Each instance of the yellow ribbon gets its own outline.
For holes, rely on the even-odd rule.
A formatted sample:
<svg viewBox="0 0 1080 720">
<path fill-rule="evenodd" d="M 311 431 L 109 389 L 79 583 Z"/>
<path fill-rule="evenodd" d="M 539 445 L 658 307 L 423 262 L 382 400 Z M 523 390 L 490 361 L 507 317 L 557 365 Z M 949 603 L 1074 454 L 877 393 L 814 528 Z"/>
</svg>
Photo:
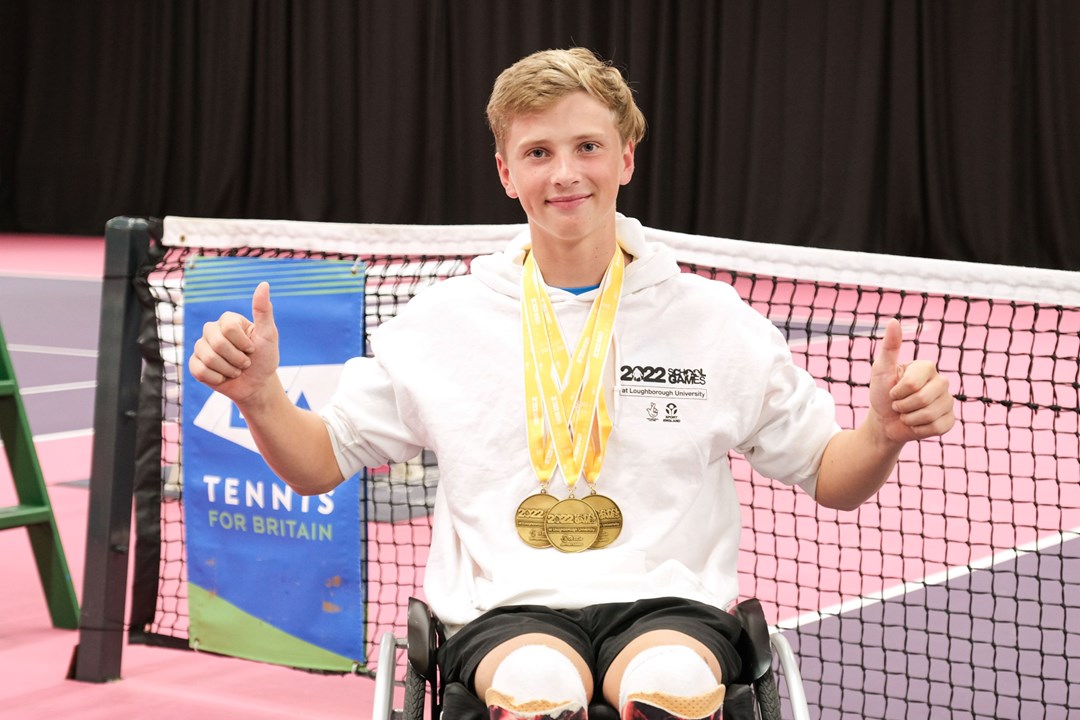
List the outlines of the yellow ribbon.
<svg viewBox="0 0 1080 720">
<path fill-rule="evenodd" d="M 602 378 L 621 294 L 625 264 L 621 248 L 617 247 L 571 358 L 558 326 L 554 311 L 531 252 L 526 256 L 522 278 L 522 309 L 527 425 L 531 462 L 544 490 L 558 462 L 572 498 L 575 485 L 584 470 L 587 483 L 592 487 L 599 475 L 612 425 L 602 394 Z M 545 411 L 549 433 L 545 433 Z"/>
</svg>

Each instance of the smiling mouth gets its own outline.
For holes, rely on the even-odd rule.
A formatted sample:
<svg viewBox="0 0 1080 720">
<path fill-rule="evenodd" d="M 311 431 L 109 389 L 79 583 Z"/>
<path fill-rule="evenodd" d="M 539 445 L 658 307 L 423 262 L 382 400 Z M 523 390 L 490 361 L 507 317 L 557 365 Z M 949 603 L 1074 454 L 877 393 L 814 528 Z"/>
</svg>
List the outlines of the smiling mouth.
<svg viewBox="0 0 1080 720">
<path fill-rule="evenodd" d="M 547 200 L 548 204 L 562 207 L 575 206 L 591 196 L 587 194 L 581 194 L 579 195 L 551 198 Z"/>
</svg>

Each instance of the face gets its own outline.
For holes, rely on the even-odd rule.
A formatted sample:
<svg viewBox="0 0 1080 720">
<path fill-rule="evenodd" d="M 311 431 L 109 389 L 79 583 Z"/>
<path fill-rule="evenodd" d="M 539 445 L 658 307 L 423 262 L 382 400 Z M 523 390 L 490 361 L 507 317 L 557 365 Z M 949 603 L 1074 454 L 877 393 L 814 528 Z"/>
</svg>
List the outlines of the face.
<svg viewBox="0 0 1080 720">
<path fill-rule="evenodd" d="M 517 118 L 512 122 L 501 152 L 496 155 L 498 170 L 507 195 L 519 200 L 528 217 L 534 245 L 540 243 L 569 246 L 575 244 L 613 242 L 616 200 L 619 187 L 629 182 L 633 173 L 634 144 L 622 142 L 611 111 L 601 102 L 583 91 L 568 95 L 546 110 Z"/>
</svg>

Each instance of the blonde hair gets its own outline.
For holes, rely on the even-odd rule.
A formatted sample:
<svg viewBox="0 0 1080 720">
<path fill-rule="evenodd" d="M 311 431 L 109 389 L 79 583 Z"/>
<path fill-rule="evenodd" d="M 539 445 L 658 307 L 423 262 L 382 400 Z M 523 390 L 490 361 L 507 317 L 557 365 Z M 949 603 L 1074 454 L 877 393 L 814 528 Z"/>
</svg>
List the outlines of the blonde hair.
<svg viewBox="0 0 1080 720">
<path fill-rule="evenodd" d="M 643 115 L 634 101 L 633 94 L 619 70 L 596 56 L 592 51 L 584 48 L 570 48 L 539 51 L 523 58 L 502 72 L 496 80 L 487 106 L 487 119 L 495 139 L 497 150 L 501 151 L 512 122 L 520 116 L 543 111 L 574 91 L 584 91 L 604 104 L 611 110 L 623 143 L 632 140 L 636 146 L 644 136 L 646 123 Z"/>
</svg>

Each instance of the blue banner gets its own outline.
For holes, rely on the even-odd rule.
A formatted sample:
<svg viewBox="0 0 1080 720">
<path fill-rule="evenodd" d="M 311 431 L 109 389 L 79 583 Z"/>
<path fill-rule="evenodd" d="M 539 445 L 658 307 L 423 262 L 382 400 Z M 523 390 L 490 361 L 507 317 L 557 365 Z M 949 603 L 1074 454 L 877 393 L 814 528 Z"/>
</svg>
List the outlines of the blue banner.
<svg viewBox="0 0 1080 720">
<path fill-rule="evenodd" d="M 184 522 L 186 537 L 190 644 L 197 649 L 302 668 L 349 671 L 364 665 L 364 592 L 361 569 L 362 524 L 359 480 L 353 477 L 328 494 L 301 498 L 273 474 L 259 454 L 245 423 L 233 402 L 192 378 L 186 364 L 205 322 L 216 320 L 227 310 L 251 317 L 251 297 L 259 281 L 270 281 L 275 321 L 280 335 L 280 377 L 290 399 L 299 407 L 318 410 L 333 394 L 345 360 L 363 354 L 364 267 L 349 261 L 220 257 L 198 257 L 184 273 L 184 356 L 182 445 Z"/>
</svg>

